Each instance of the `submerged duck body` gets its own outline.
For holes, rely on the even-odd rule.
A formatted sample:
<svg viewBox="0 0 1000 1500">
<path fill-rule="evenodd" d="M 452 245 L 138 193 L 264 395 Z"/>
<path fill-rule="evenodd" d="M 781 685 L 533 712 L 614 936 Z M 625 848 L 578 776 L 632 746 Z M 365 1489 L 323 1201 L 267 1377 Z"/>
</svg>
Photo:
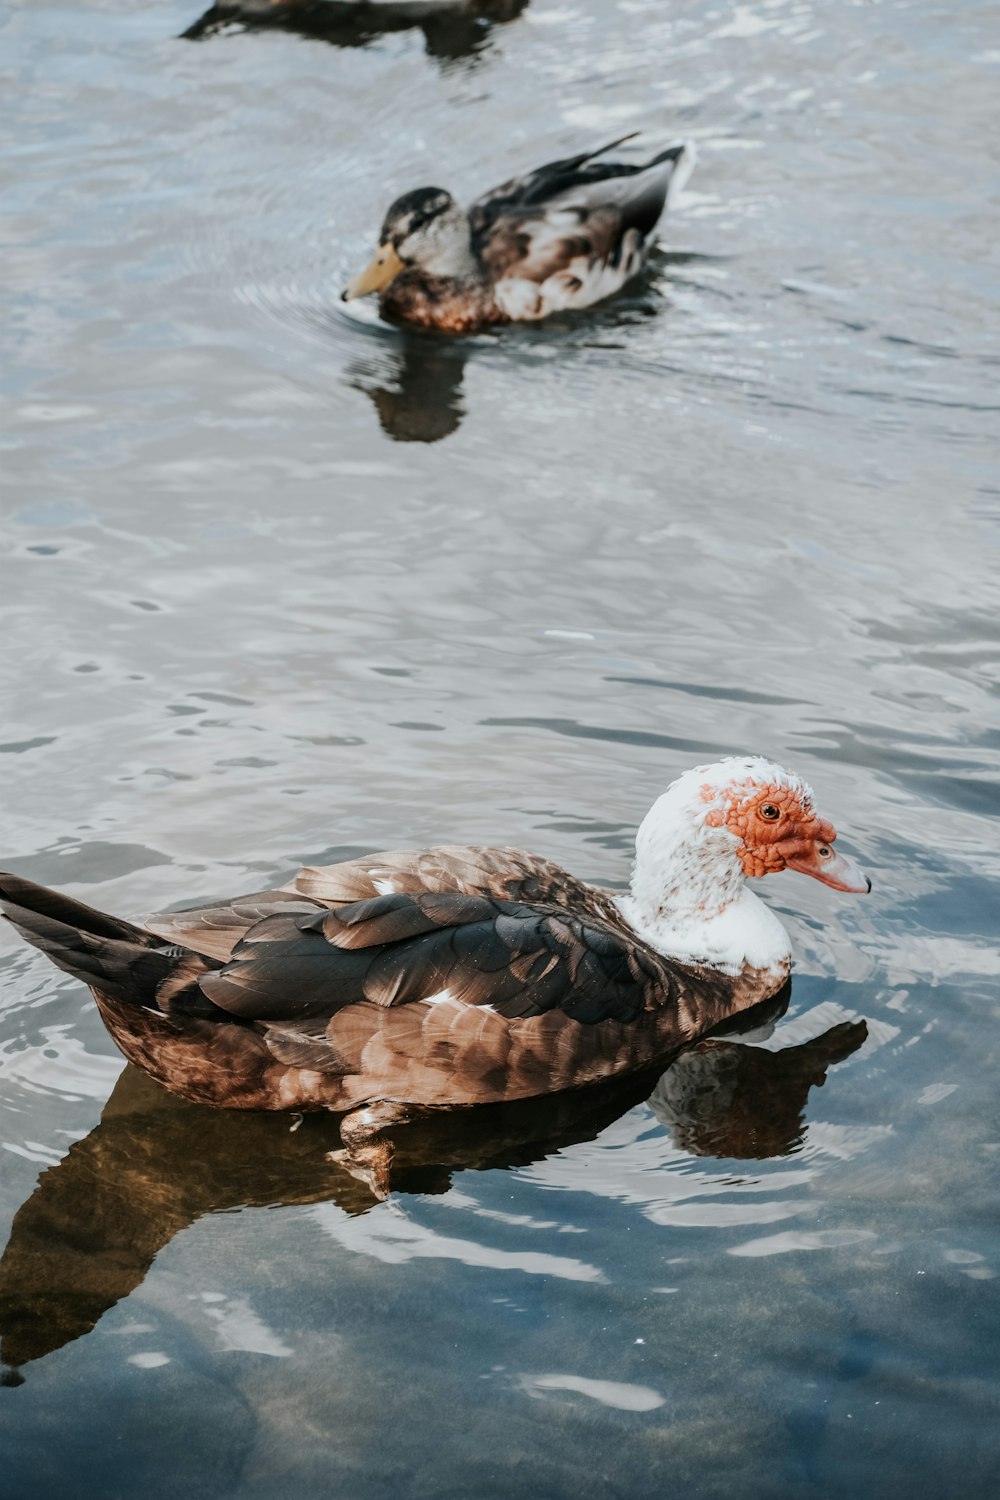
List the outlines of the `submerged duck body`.
<svg viewBox="0 0 1000 1500">
<path fill-rule="evenodd" d="M 674 145 L 640 165 L 603 159 L 619 140 L 592 152 L 549 163 L 485 193 L 466 210 L 441 188 L 419 188 L 397 199 L 386 213 L 374 262 L 344 289 L 344 301 L 378 292 L 381 313 L 392 320 L 431 329 L 458 333 L 511 321 L 537 321 L 559 311 L 583 309 L 615 293 L 644 268 L 656 226 L 669 198 L 685 182 L 694 160 L 689 145 Z"/>
<path fill-rule="evenodd" d="M 286 886 L 191 910 L 148 917 L 139 927 L 14 876 L 0 875 L 0 897 L 6 914 L 26 939 L 91 987 L 110 1034 L 127 1057 L 168 1088 L 196 1102 L 235 1108 L 282 1110 L 436 1109 L 519 1099 L 574 1088 L 648 1066 L 781 988 L 791 967 L 788 939 L 777 919 L 745 885 L 745 875 L 796 868 L 840 889 L 864 891 L 871 885 L 833 846 L 834 829 L 815 814 L 811 792 L 798 778 L 759 758 L 741 758 L 688 772 L 658 800 L 640 827 L 631 893 L 623 897 L 582 882 L 547 860 L 514 849 L 452 847 L 381 854 L 329 867 L 303 868 Z"/>
</svg>

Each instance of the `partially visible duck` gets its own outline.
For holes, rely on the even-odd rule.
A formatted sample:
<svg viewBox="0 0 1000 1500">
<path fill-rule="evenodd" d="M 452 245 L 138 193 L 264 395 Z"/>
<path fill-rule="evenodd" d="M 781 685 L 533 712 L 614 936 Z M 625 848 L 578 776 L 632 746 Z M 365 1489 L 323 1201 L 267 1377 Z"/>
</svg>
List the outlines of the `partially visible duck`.
<svg viewBox="0 0 1000 1500">
<path fill-rule="evenodd" d="M 815 812 L 813 794 L 800 778 L 759 757 L 730 758 L 686 772 L 658 799 L 639 827 L 631 889 L 623 896 L 589 885 L 548 860 L 510 848 L 449 847 L 378 854 L 328 867 L 304 868 L 284 887 L 189 910 L 147 917 L 140 927 L 13 875 L 0 875 L 0 904 L 25 938 L 91 987 L 110 1035 L 127 1057 L 168 1088 L 196 1102 L 241 1109 L 351 1111 L 341 1133 L 351 1147 L 403 1119 L 431 1110 L 532 1097 L 586 1085 L 649 1066 L 782 988 L 790 969 L 790 943 L 780 921 L 746 885 L 746 878 L 792 868 L 842 891 L 867 892 L 871 883 L 834 846 L 835 830 Z"/>
<path fill-rule="evenodd" d="M 344 47 L 363 47 L 382 35 L 418 28 L 424 32 L 428 52 L 442 58 L 456 58 L 475 52 L 483 43 L 492 25 L 514 20 L 526 7 L 530 0 L 218 0 L 181 34 L 184 39 L 199 40 L 236 24 L 247 29 L 279 28 Z"/>
<path fill-rule="evenodd" d="M 560 310 L 584 309 L 620 290 L 646 263 L 656 225 L 669 199 L 689 176 L 694 148 L 675 144 L 640 165 L 607 160 L 605 154 L 631 135 L 596 150 L 547 164 L 494 188 L 464 209 L 441 187 L 418 188 L 396 199 L 385 216 L 375 259 L 343 290 L 343 301 L 379 292 L 380 310 L 386 317 L 403 323 L 457 333 L 510 321 L 538 321 Z"/>
</svg>

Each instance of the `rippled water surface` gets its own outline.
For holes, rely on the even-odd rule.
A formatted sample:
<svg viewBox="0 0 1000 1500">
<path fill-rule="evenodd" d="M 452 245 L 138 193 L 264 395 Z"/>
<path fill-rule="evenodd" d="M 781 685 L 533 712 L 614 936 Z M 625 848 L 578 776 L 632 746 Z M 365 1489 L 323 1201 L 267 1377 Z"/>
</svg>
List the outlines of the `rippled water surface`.
<svg viewBox="0 0 1000 1500">
<path fill-rule="evenodd" d="M 307 859 L 445 840 L 521 844 L 610 885 L 627 880 L 633 826 L 669 779 L 697 759 L 753 748 L 800 769 L 876 883 L 866 901 L 784 874 L 764 888 L 792 931 L 797 965 L 790 1007 L 768 1040 L 719 1042 L 681 1060 L 655 1087 L 580 1114 L 558 1108 L 418 1148 L 410 1190 L 381 1205 L 329 1162 L 332 1122 L 242 1118 L 184 1106 L 123 1067 L 85 990 L 5 935 L 0 965 L 0 1329 L 13 1386 L 0 1390 L 3 1496 L 573 1497 L 720 1496 L 996 1495 L 1000 1454 L 996 895 L 998 783 L 996 196 L 999 29 L 995 7 L 928 0 L 529 0 L 450 19 L 371 7 L 365 26 L 331 6 L 327 36 L 231 26 L 185 41 L 197 0 L 0 4 L 4 452 L 0 757 L 3 864 L 117 912 L 147 910 L 262 886 Z M 467 196 L 525 167 L 640 128 L 651 145 L 686 135 L 700 158 L 644 283 L 590 316 L 458 343 L 404 335 L 338 304 L 394 193 L 430 180 Z"/>
</svg>

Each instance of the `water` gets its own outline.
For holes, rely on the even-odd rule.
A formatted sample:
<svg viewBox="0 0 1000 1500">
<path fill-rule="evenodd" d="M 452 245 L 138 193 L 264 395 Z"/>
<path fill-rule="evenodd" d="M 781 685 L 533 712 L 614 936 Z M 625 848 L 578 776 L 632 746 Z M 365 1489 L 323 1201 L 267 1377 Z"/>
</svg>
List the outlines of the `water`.
<svg viewBox="0 0 1000 1500">
<path fill-rule="evenodd" d="M 626 880 L 633 826 L 668 779 L 697 759 L 749 747 L 803 772 L 876 884 L 864 901 L 786 874 L 763 887 L 793 933 L 797 967 L 789 1009 L 767 1041 L 721 1044 L 680 1063 L 655 1089 L 578 1115 L 558 1106 L 414 1147 L 410 1189 L 382 1206 L 326 1162 L 331 1122 L 245 1119 L 191 1109 L 124 1072 L 86 991 L 5 936 L 0 1014 L 0 1319 L 25 1383 L 0 1392 L 3 1496 L 469 1496 L 809 1496 L 995 1494 L 998 1474 L 997 999 L 997 681 L 996 15 L 983 4 L 530 0 L 485 19 L 323 39 L 269 29 L 180 40 L 196 5 L 33 1 L 0 6 L 3 222 L 3 863 L 114 911 L 136 912 L 263 885 L 303 861 L 440 840 L 519 843 L 609 885 Z M 401 335 L 337 304 L 394 193 L 430 180 L 467 195 L 537 162 L 640 127 L 649 141 L 694 138 L 701 161 L 644 283 L 589 317 L 457 343 Z"/>
</svg>

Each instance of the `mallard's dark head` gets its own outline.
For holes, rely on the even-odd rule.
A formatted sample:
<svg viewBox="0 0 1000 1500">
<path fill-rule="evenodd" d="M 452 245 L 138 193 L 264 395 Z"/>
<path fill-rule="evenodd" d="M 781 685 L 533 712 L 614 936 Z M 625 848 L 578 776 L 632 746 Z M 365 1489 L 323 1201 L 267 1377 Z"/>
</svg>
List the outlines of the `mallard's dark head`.
<svg viewBox="0 0 1000 1500">
<path fill-rule="evenodd" d="M 436 187 L 427 187 L 410 191 L 395 200 L 386 214 L 380 233 L 378 251 L 369 266 L 349 283 L 342 294 L 344 301 L 383 290 L 408 266 L 431 267 L 456 244 L 456 235 L 468 245 L 468 220 L 447 191 Z"/>
</svg>

